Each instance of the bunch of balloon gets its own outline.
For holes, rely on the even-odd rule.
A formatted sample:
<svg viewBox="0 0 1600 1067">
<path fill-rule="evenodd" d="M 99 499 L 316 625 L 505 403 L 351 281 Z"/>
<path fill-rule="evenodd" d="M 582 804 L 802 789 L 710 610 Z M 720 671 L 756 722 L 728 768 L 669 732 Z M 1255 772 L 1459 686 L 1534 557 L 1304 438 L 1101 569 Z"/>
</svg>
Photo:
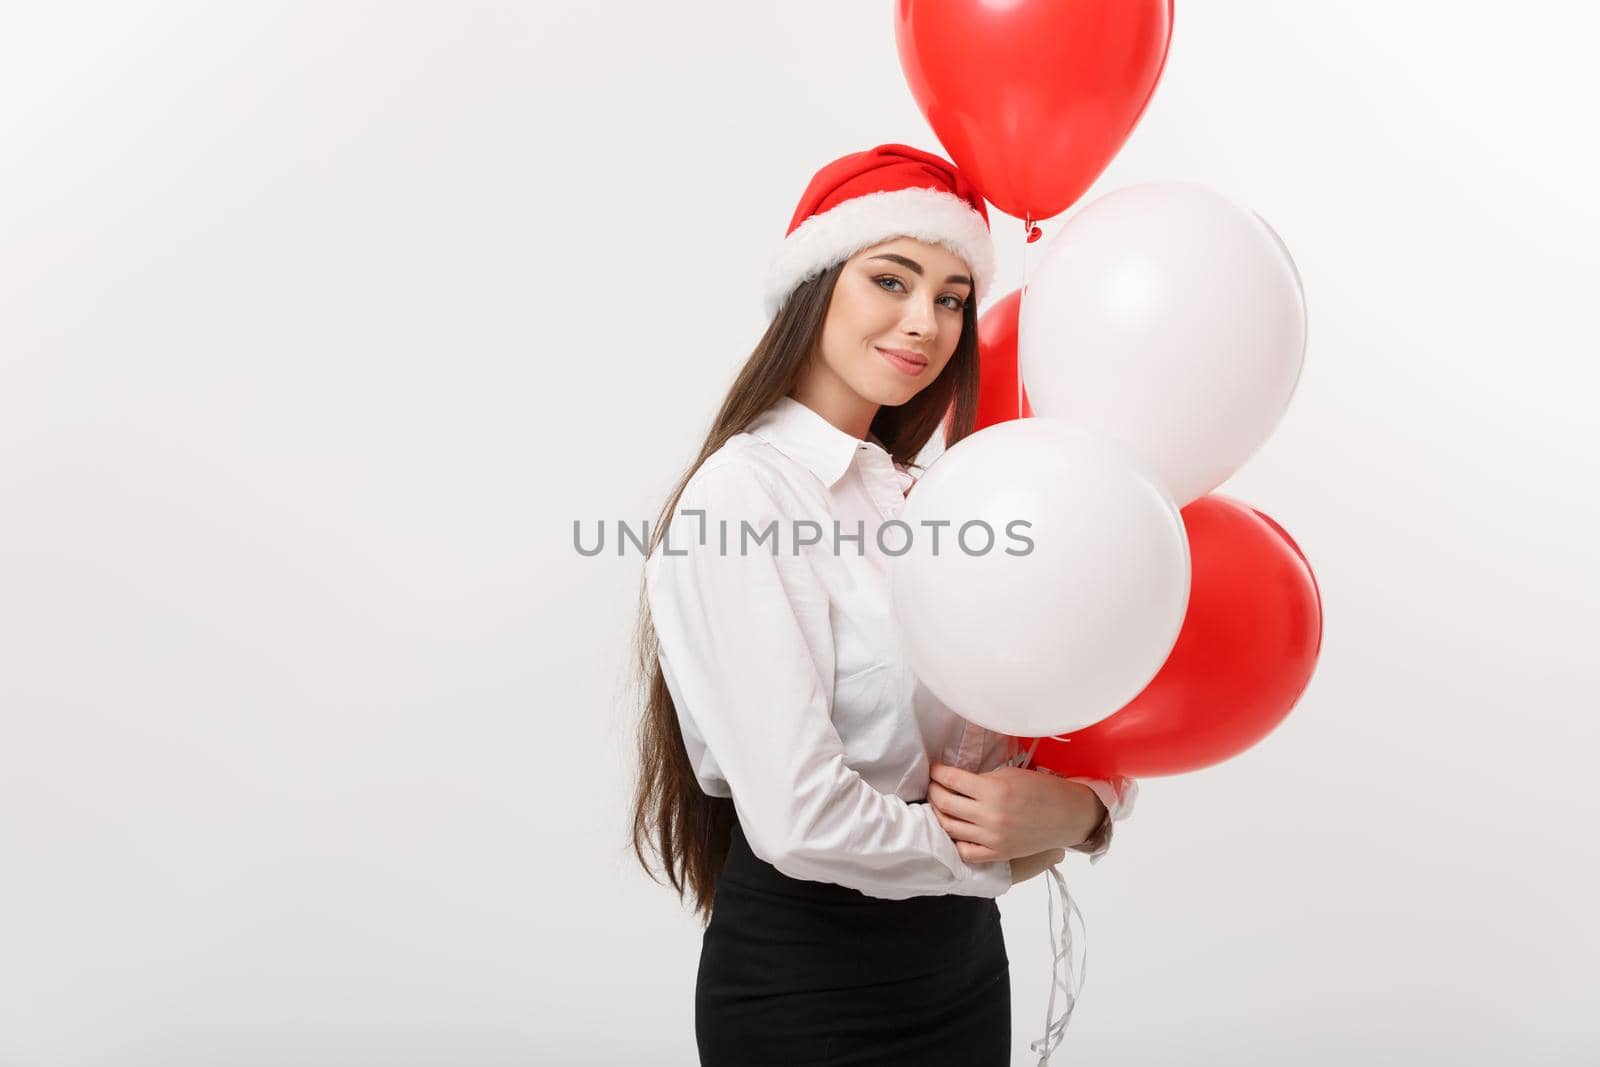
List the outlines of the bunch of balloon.
<svg viewBox="0 0 1600 1067">
<path fill-rule="evenodd" d="M 1210 189 L 1186 183 L 1159 183 L 1118 190 L 1096 200 L 1070 218 L 1048 245 L 1019 311 L 1018 364 L 1038 414 L 1094 429 L 1127 446 L 1157 476 L 1181 509 L 1191 561 L 1191 591 L 1181 632 L 1158 672 L 1132 700 L 1088 726 L 1038 734 L 1033 763 L 1067 775 L 1139 777 L 1181 773 L 1220 763 L 1259 742 L 1288 715 L 1310 681 L 1321 645 L 1321 601 L 1312 569 L 1293 539 L 1270 517 L 1243 503 L 1212 492 L 1255 453 L 1281 420 L 1301 373 L 1306 343 L 1306 316 L 1301 281 L 1286 247 L 1266 221 Z"/>
<path fill-rule="evenodd" d="M 893 606 L 913 667 L 935 695 L 973 722 L 1035 742 L 1031 764 L 1070 776 L 1164 776 L 1215 764 L 1258 742 L 1288 714 L 1308 683 L 1321 646 L 1321 607 L 1313 571 L 1294 542 L 1271 518 L 1240 502 L 1210 493 L 1253 454 L 1281 420 L 1301 371 L 1307 335 L 1303 291 L 1288 249 L 1262 218 L 1203 186 L 1173 181 L 1119 189 L 1079 209 L 1047 244 L 1032 280 L 988 309 L 980 321 L 981 365 L 977 430 L 945 451 L 913 490 L 902 516 L 909 524 L 956 524 L 953 551 L 920 543 L 892 562 Z M 1148 105 L 1166 60 L 1172 28 L 1172 0 L 898 0 L 895 35 L 908 86 L 947 152 L 997 208 L 1022 219 L 1029 243 L 1041 236 L 1036 224 L 1072 206 L 1120 149 Z M 1024 533 L 1027 550 L 973 552 L 966 531 L 997 528 Z"/>
</svg>

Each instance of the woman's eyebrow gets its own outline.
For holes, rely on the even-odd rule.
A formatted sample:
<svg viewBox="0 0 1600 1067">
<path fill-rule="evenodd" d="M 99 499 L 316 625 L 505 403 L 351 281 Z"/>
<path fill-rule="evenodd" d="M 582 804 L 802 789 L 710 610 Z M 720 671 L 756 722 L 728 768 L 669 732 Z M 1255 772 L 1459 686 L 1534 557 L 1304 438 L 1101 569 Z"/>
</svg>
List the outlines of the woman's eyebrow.
<svg viewBox="0 0 1600 1067">
<path fill-rule="evenodd" d="M 924 273 L 922 266 L 912 259 L 893 253 L 887 253 L 868 257 L 872 259 L 881 259 L 891 261 L 903 266 L 919 275 Z M 972 286 L 972 279 L 966 275 L 954 274 L 946 278 L 946 284 L 956 283 Z"/>
</svg>

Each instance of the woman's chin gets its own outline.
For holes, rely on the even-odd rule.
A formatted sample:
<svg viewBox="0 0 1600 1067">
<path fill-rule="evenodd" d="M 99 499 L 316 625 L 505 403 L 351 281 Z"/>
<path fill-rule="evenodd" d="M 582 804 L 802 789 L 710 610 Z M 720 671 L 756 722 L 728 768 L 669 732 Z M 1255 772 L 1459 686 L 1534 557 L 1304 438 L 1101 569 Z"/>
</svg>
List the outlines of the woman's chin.
<svg viewBox="0 0 1600 1067">
<path fill-rule="evenodd" d="M 861 396 L 881 406 L 898 406 L 912 399 L 921 389 L 925 383 L 917 379 L 908 378 L 899 372 L 891 370 L 890 373 L 895 377 L 885 379 L 875 376 L 869 381 L 862 384 Z"/>
</svg>

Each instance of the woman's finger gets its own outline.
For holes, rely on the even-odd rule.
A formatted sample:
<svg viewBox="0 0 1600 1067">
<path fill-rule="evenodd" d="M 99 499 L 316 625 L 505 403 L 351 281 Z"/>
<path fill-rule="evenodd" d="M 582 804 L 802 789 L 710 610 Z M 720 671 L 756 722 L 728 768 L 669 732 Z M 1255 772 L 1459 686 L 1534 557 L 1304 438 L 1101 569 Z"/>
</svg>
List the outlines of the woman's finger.
<svg viewBox="0 0 1600 1067">
<path fill-rule="evenodd" d="M 953 817 L 976 823 L 982 812 L 982 806 L 978 801 L 953 791 L 936 782 L 929 782 L 929 802 L 938 810 Z"/>
<path fill-rule="evenodd" d="M 949 836 L 958 842 L 972 843 L 988 847 L 995 843 L 991 834 L 975 824 L 955 818 L 935 808 L 936 817 Z"/>
<path fill-rule="evenodd" d="M 957 842 L 957 848 L 962 860 L 969 863 L 989 862 L 999 859 L 998 854 L 991 849 L 981 845 L 977 845 L 969 842 Z"/>
<path fill-rule="evenodd" d="M 940 785 L 966 796 L 981 798 L 985 796 L 990 784 L 983 775 L 950 765 L 941 763 L 930 764 L 930 780 L 939 782 Z"/>
</svg>

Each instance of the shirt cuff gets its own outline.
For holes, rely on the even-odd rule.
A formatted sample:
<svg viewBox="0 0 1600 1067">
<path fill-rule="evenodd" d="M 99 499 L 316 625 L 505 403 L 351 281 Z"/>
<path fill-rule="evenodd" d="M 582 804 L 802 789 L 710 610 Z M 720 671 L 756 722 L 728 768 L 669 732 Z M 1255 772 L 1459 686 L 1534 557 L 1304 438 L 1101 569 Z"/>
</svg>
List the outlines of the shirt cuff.
<svg viewBox="0 0 1600 1067">
<path fill-rule="evenodd" d="M 994 898 L 1002 895 L 1012 887 L 1012 877 L 1011 864 L 1009 860 L 965 864 L 971 873 L 971 877 L 963 883 L 957 892 L 963 895 L 971 895 Z"/>
</svg>

